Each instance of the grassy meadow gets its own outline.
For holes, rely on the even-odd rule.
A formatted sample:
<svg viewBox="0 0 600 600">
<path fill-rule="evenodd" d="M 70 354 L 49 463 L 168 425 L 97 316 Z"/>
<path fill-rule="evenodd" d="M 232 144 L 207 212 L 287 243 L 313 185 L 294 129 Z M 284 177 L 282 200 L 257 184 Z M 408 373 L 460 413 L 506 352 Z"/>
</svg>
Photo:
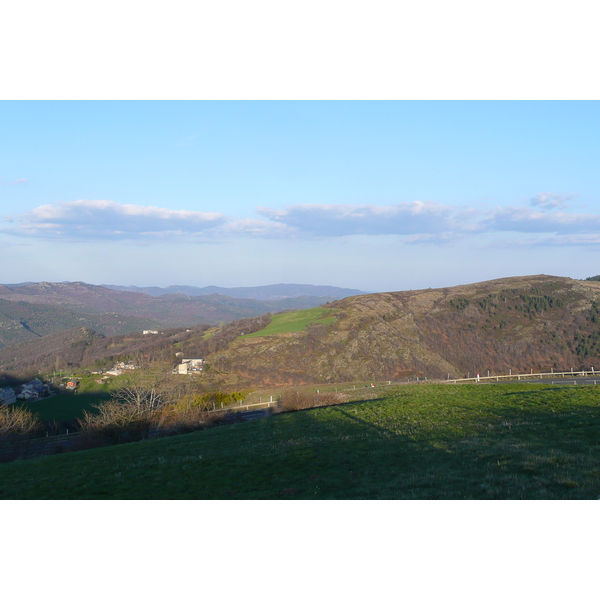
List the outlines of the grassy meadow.
<svg viewBox="0 0 600 600">
<path fill-rule="evenodd" d="M 66 392 L 56 396 L 39 400 L 35 402 L 21 402 L 17 405 L 24 407 L 37 416 L 40 420 L 49 422 L 53 421 L 62 422 L 69 422 L 83 417 L 83 411 L 96 412 L 93 406 L 109 399 L 108 392 L 86 393 L 80 393 Z"/>
<path fill-rule="evenodd" d="M 103 384 L 97 384 L 94 376 L 81 377 L 76 391 L 65 391 L 58 395 L 31 402 L 18 402 L 18 404 L 38 416 L 40 420 L 45 421 L 70 422 L 83 417 L 83 411 L 96 412 L 94 406 L 109 399 L 110 392 L 124 385 L 128 380 L 128 374 L 109 379 Z"/>
<path fill-rule="evenodd" d="M 563 387 L 539 384 L 463 385 L 423 385 L 382 386 L 369 392 L 378 397 L 335 406 L 282 414 L 257 421 L 221 426 L 189 434 L 8 463 L 0 465 L 0 499 L 443 499 L 596 499 L 600 494 L 600 389 L 593 386 Z"/>
<path fill-rule="evenodd" d="M 332 324 L 335 320 L 334 316 L 326 317 L 325 315 L 333 310 L 317 306 L 316 308 L 292 311 L 273 315 L 272 319 L 268 326 L 261 330 L 247 335 L 244 337 L 259 337 L 282 333 L 304 331 L 310 324 L 320 324 L 327 325 Z"/>
</svg>

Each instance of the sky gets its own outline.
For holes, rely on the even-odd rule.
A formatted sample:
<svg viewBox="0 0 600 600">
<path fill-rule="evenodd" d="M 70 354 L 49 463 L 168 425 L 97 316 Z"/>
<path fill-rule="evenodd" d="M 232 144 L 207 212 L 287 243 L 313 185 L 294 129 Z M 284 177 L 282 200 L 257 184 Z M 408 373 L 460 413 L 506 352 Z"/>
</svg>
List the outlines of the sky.
<svg viewBox="0 0 600 600">
<path fill-rule="evenodd" d="M 85 281 L 92 284 L 145 285 L 248 286 L 281 283 L 306 283 L 382 291 L 448 286 L 502 277 L 543 273 L 580 278 L 599 274 L 600 222 L 599 140 L 600 104 L 594 101 L 102 101 L 3 101 L 0 105 L 0 248 L 5 258 L 1 283 L 29 281 Z"/>
<path fill-rule="evenodd" d="M 385 291 L 448 286 L 516 275 L 547 274 L 583 278 L 599 274 L 598 250 L 600 246 L 599 147 L 600 90 L 595 78 L 596 20 L 587 2 L 573 0 L 568 11 L 532 0 L 485 4 L 462 0 L 451 4 L 432 0 L 405 6 L 380 0 L 364 3 L 307 0 L 301 7 L 262 0 L 250 4 L 233 0 L 199 6 L 173 0 L 167 12 L 156 7 L 140 11 L 137 2 L 109 0 L 74 11 L 70 2 L 58 0 L 50 6 L 27 0 L 7 6 L 0 50 L 4 57 L 0 100 L 0 282 L 65 281 L 145 286 L 191 285 L 254 286 L 281 283 L 303 283 Z"/>
</svg>

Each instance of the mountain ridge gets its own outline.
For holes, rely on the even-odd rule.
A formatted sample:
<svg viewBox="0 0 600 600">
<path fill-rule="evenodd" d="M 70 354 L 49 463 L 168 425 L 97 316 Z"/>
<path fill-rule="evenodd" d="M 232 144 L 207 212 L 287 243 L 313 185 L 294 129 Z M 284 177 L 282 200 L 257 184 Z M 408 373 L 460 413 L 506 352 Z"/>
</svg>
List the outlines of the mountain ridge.
<svg viewBox="0 0 600 600">
<path fill-rule="evenodd" d="M 381 380 L 400 380 L 415 376 L 437 379 L 460 377 L 479 372 L 497 374 L 535 370 L 568 370 L 572 367 L 600 370 L 600 282 L 575 280 L 562 277 L 536 275 L 521 277 L 511 277 L 443 288 L 365 294 L 332 301 L 324 305 L 319 317 L 307 318 L 316 311 L 297 310 L 284 317 L 304 324 L 299 328 L 275 329 L 281 333 L 271 334 L 273 328 L 266 329 L 274 318 L 270 313 L 211 327 L 204 325 L 156 336 L 128 335 L 117 341 L 92 339 L 79 364 L 86 366 L 86 361 L 135 350 L 161 360 L 176 362 L 176 352 L 207 358 L 204 379 L 232 388 L 259 385 L 292 385 L 308 383 Z M 22 364 L 35 361 L 37 344 L 29 342 L 18 349 Z M 0 352 L 0 368 L 7 367 L 11 354 L 10 348 Z M 71 339 L 76 340 L 83 334 L 75 332 Z M 44 362 L 51 361 L 51 353 L 46 353 Z"/>
<path fill-rule="evenodd" d="M 566 369 L 583 364 L 600 368 L 600 283 L 543 275 L 505 278 L 445 288 L 370 294 L 335 301 L 327 305 L 336 319 L 332 325 L 313 325 L 302 331 L 263 337 L 257 336 L 239 338 L 207 360 L 222 371 L 250 382 L 267 379 L 271 383 L 308 383 L 375 379 L 380 380 L 417 376 L 441 379 L 488 371 L 508 373 L 509 369 Z"/>
<path fill-rule="evenodd" d="M 288 297 L 277 300 L 259 300 L 251 298 L 238 298 L 217 294 L 211 294 L 191 297 L 184 294 L 168 294 L 156 297 L 139 292 L 112 290 L 105 287 L 81 282 L 40 282 L 12 285 L 0 285 L 0 300 L 16 303 L 23 302 L 38 306 L 43 305 L 58 307 L 86 314 L 117 314 L 127 318 L 134 318 L 152 321 L 147 328 L 192 326 L 202 323 L 219 324 L 235 320 L 283 310 L 315 307 L 325 302 L 335 300 L 334 296 L 318 297 L 304 296 Z"/>
<path fill-rule="evenodd" d="M 189 296 L 200 296 L 216 294 L 239 298 L 249 298 L 259 300 L 282 300 L 288 298 L 294 298 L 306 296 L 315 297 L 340 298 L 368 293 L 357 289 L 341 288 L 333 286 L 320 286 L 308 284 L 274 284 L 262 286 L 228 288 L 217 286 L 196 287 L 192 286 L 174 285 L 164 288 L 153 286 L 148 287 L 128 286 L 119 286 L 103 284 L 106 288 L 117 291 L 128 291 L 142 293 L 154 296 L 159 296 L 171 294 L 183 294 Z"/>
</svg>

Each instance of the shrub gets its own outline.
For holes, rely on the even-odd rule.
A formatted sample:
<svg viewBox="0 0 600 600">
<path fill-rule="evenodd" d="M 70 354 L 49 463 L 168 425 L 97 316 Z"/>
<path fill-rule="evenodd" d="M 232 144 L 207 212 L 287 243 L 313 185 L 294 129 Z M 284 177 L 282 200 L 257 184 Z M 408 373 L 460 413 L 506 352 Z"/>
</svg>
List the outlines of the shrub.
<svg viewBox="0 0 600 600">
<path fill-rule="evenodd" d="M 81 432 L 93 436 L 106 437 L 115 442 L 135 441 L 147 437 L 151 427 L 152 419 L 152 411 L 148 409 L 143 410 L 134 402 L 129 403 L 116 400 L 111 400 L 94 406 L 98 411 L 96 415 L 84 410 L 84 418 L 77 420 Z"/>
<path fill-rule="evenodd" d="M 41 422 L 37 417 L 27 410 L 21 407 L 1 405 L 0 408 L 0 462 L 14 460 L 26 453 L 29 440 L 35 436 L 42 430 L 43 426 Z"/>
<path fill-rule="evenodd" d="M 107 439 L 116 443 L 141 440 L 150 436 L 169 435 L 193 431 L 211 425 L 220 415 L 208 412 L 212 407 L 212 395 L 185 395 L 181 398 L 173 399 L 167 394 L 157 392 L 156 387 L 148 388 L 129 386 L 116 391 L 112 394 L 113 399 L 96 406 L 97 414 L 84 412 L 84 417 L 78 421 L 79 428 L 86 437 Z"/>
<path fill-rule="evenodd" d="M 160 410 L 156 412 L 153 425 L 156 434 L 170 435 L 194 431 L 211 425 L 221 417 L 218 413 L 208 412 L 213 407 L 203 400 L 201 396 L 186 396 L 176 401 L 165 404 Z"/>
</svg>

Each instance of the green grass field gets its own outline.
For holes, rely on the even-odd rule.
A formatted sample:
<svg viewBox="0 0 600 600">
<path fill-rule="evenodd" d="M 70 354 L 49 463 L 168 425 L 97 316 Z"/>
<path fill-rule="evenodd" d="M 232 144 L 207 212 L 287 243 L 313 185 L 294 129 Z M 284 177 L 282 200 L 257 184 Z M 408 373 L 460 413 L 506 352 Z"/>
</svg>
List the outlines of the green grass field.
<svg viewBox="0 0 600 600">
<path fill-rule="evenodd" d="M 109 399 L 108 392 L 84 393 L 78 393 L 66 392 L 62 394 L 34 402 L 20 402 L 17 406 L 23 406 L 35 414 L 43 421 L 49 421 L 65 422 L 74 420 L 82 417 L 84 411 L 95 412 L 93 405 L 98 404 Z"/>
<path fill-rule="evenodd" d="M 589 386 L 568 388 L 526 384 L 500 385 L 410 385 L 376 389 L 379 398 L 301 412 L 283 414 L 258 421 L 228 425 L 184 435 L 15 462 L 0 465 L 0 499 L 120 498 L 130 499 L 594 499 L 600 495 L 600 388 Z"/>
<path fill-rule="evenodd" d="M 109 399 L 109 392 L 123 385 L 128 381 L 128 374 L 109 379 L 104 384 L 97 384 L 94 377 L 82 377 L 76 392 L 66 392 L 33 402 L 18 402 L 17 406 L 22 406 L 38 416 L 43 421 L 54 421 L 61 422 L 73 421 L 82 417 L 84 411 L 95 412 L 94 406 Z"/>
<path fill-rule="evenodd" d="M 281 333 L 304 331 L 310 324 L 321 324 L 328 325 L 333 323 L 337 317 L 333 316 L 327 317 L 325 315 L 333 310 L 321 307 L 300 310 L 279 314 L 273 315 L 272 319 L 268 326 L 262 330 L 249 334 L 243 337 L 253 337 L 266 336 Z"/>
</svg>

